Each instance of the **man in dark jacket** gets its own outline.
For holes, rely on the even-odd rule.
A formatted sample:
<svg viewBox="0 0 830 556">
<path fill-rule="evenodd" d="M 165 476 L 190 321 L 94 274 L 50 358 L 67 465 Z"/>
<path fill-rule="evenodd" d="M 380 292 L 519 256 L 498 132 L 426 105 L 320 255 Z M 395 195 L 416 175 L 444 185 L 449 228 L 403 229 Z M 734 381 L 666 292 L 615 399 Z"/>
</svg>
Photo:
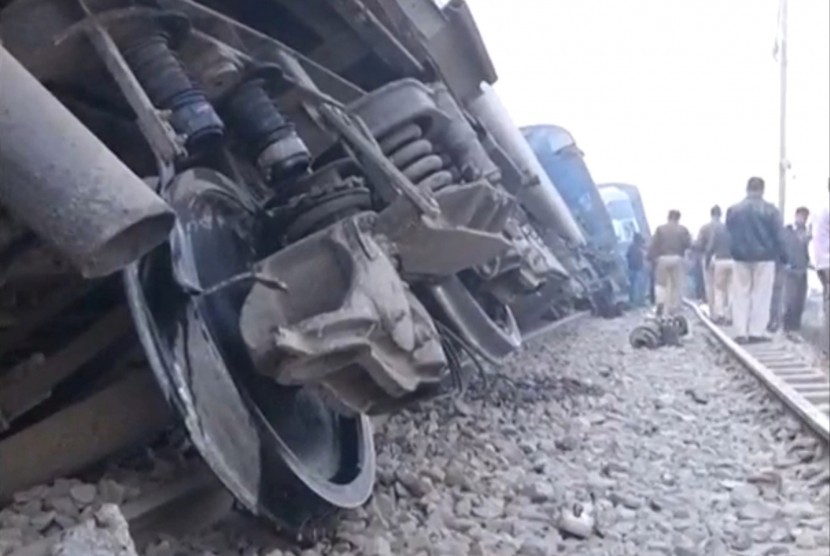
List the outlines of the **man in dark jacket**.
<svg viewBox="0 0 830 556">
<path fill-rule="evenodd" d="M 732 257 L 734 261 L 734 276 L 733 323 L 736 329 L 736 340 L 740 343 L 753 343 L 768 341 L 765 332 L 769 320 L 776 261 L 784 261 L 782 234 L 783 229 L 781 215 L 776 207 L 763 199 L 764 182 L 761 178 L 753 177 L 748 181 L 746 199 L 728 209 L 726 223 L 730 237 Z"/>
<path fill-rule="evenodd" d="M 802 318 L 807 294 L 808 284 L 807 274 L 810 264 L 809 253 L 810 233 L 807 227 L 807 221 L 809 217 L 809 210 L 805 207 L 800 207 L 796 210 L 794 223 L 787 226 L 784 230 L 783 242 L 787 263 L 784 268 L 783 290 L 784 294 L 783 321 L 784 331 L 794 340 L 793 333 L 800 331 Z"/>
</svg>

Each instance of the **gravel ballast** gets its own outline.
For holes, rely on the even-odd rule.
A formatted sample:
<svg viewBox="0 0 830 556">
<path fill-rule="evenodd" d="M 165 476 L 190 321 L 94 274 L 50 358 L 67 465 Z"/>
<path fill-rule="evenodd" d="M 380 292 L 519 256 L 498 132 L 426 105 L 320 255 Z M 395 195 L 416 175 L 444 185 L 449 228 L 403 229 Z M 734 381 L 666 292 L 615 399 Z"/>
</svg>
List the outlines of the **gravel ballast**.
<svg viewBox="0 0 830 556">
<path fill-rule="evenodd" d="M 830 474 L 826 452 L 752 377 L 723 354 L 697 324 L 681 347 L 636 351 L 628 345 L 628 332 L 640 322 L 637 314 L 613 320 L 585 319 L 538 338 L 497 372 L 502 378 L 475 379 L 464 398 L 429 403 L 385 420 L 377 429 L 378 482 L 374 498 L 365 508 L 343 514 L 331 540 L 304 551 L 288 549 L 235 518 L 190 539 L 162 539 L 142 549 L 145 555 L 301 555 L 542 556 L 557 554 L 708 556 L 735 554 L 762 555 L 825 555 L 830 549 Z M 61 496 L 32 490 L 0 513 L 0 555 L 44 532 L 77 523 L 91 504 L 118 497 L 110 483 L 93 485 L 61 484 Z"/>
</svg>

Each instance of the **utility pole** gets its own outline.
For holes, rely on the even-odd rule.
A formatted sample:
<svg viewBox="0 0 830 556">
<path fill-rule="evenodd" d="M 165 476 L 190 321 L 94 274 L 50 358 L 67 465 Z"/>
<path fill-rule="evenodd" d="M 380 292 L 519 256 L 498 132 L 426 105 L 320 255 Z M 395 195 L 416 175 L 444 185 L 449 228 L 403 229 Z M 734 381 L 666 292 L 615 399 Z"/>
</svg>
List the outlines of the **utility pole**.
<svg viewBox="0 0 830 556">
<path fill-rule="evenodd" d="M 779 21 L 780 31 L 778 50 L 780 78 L 779 139 L 779 196 L 778 203 L 782 216 L 784 215 L 786 198 L 786 190 L 787 172 L 789 168 L 789 163 L 787 159 L 786 140 L 787 89 L 787 12 L 788 4 L 787 0 L 779 0 Z"/>
</svg>

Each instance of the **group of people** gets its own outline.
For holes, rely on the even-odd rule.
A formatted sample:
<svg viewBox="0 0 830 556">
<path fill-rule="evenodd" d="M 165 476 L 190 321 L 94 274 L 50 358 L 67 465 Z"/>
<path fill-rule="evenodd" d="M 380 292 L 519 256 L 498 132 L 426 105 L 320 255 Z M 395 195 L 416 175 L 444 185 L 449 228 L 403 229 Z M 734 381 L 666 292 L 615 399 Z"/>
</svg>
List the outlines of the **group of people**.
<svg viewBox="0 0 830 556">
<path fill-rule="evenodd" d="M 689 257 L 698 257 L 702 266 L 706 300 L 711 316 L 716 323 L 733 325 L 738 343 L 755 343 L 769 341 L 768 334 L 782 327 L 792 338 L 799 331 L 808 291 L 809 269 L 815 269 L 824 290 L 825 322 L 827 317 L 830 282 L 830 201 L 814 219 L 812 234 L 809 225 L 810 211 L 805 207 L 799 207 L 791 224 L 784 226 L 780 210 L 764 199 L 764 180 L 754 176 L 748 181 L 745 199 L 729 208 L 724 221 L 720 206 L 712 207 L 709 221 L 694 240 L 688 229 L 680 223 L 681 215 L 678 210 L 670 210 L 667 222 L 658 227 L 648 243 L 637 234 L 627 252 L 631 303 L 639 307 L 645 303 L 649 277 L 648 268 L 653 271 L 653 299 L 658 314 L 673 314 L 680 310 L 686 281 Z M 809 251 L 811 242 L 813 246 L 812 262 Z"/>
</svg>

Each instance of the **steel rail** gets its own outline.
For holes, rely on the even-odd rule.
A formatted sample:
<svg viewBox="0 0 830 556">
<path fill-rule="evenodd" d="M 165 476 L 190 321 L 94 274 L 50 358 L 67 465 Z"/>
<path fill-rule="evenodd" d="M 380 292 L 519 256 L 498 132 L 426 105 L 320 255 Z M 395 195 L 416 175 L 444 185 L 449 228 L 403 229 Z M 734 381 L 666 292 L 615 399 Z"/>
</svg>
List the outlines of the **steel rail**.
<svg viewBox="0 0 830 556">
<path fill-rule="evenodd" d="M 751 373 L 809 428 L 825 442 L 830 442 L 830 374 L 820 368 L 816 368 L 799 357 L 769 343 L 746 345 L 739 345 L 720 327 L 709 318 L 708 314 L 695 304 L 687 300 L 686 305 L 691 308 L 702 323 L 731 355 L 741 363 Z"/>
</svg>

